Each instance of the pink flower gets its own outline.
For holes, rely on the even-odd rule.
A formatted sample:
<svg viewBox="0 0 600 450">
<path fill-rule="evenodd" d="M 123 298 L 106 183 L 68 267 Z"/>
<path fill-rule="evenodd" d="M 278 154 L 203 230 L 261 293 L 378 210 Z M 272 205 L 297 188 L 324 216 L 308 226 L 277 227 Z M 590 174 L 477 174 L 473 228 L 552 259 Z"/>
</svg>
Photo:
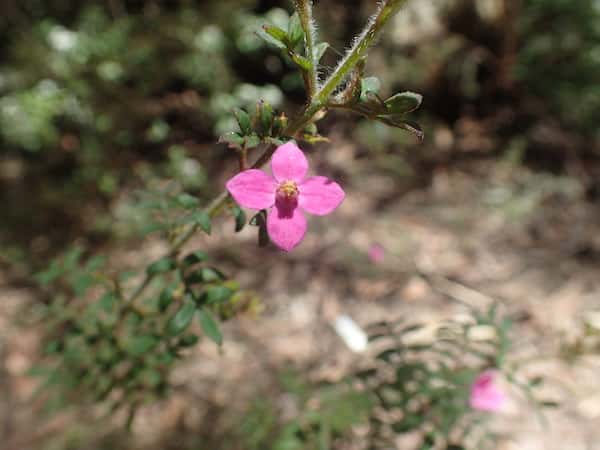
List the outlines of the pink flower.
<svg viewBox="0 0 600 450">
<path fill-rule="evenodd" d="M 342 203 L 345 193 L 337 183 L 323 176 L 306 177 L 308 170 L 308 162 L 302 150 L 292 141 L 278 147 L 274 153 L 271 162 L 272 176 L 260 170 L 252 169 L 241 172 L 229 180 L 226 185 L 228 191 L 240 206 L 251 209 L 270 209 L 267 216 L 267 231 L 272 241 L 283 250 L 288 252 L 295 248 L 303 239 L 307 228 L 307 222 L 303 212 L 321 216 L 329 214 Z"/>
<path fill-rule="evenodd" d="M 483 411 L 496 412 L 500 410 L 506 401 L 506 395 L 496 382 L 497 374 L 496 370 L 486 370 L 477 376 L 477 377 L 471 386 L 469 403 L 471 408 Z"/>
<path fill-rule="evenodd" d="M 375 264 L 378 264 L 383 262 L 385 255 L 385 250 L 383 246 L 379 244 L 375 243 L 377 244 L 372 244 L 369 248 L 368 252 L 368 256 L 369 260 Z"/>
</svg>

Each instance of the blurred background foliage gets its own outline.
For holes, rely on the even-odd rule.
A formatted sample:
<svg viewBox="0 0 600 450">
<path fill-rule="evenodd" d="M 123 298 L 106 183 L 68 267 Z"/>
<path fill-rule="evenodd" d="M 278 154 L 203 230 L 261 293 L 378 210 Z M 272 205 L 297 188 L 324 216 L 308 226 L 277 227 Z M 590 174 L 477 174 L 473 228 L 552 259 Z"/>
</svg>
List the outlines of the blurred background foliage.
<svg viewBox="0 0 600 450">
<path fill-rule="evenodd" d="M 22 282 L 78 238 L 86 249 L 114 248 L 148 231 L 149 217 L 142 205 L 175 186 L 206 201 L 219 191 L 234 159 L 224 145 L 216 145 L 219 134 L 237 128 L 231 112 L 234 107 L 252 108 L 262 98 L 279 109 L 291 110 L 304 102 L 302 81 L 296 70 L 255 34 L 265 22 L 285 26 L 291 5 L 285 0 L 3 0 L 0 9 L 0 264 L 13 267 Z M 548 195 L 581 196 L 593 203 L 600 199 L 600 131 L 600 3 L 596 0 L 411 0 L 369 58 L 368 71 L 380 77 L 387 94 L 407 89 L 422 93 L 425 99 L 418 116 L 427 138 L 419 147 L 409 135 L 380 124 L 332 114 L 323 121 L 322 135 L 335 132 L 356 143 L 355 156 L 367 169 L 391 176 L 394 195 L 431 182 L 433 170 L 468 159 L 486 159 L 493 165 L 527 165 L 540 173 L 517 185 L 519 193 L 500 185 L 485 198 L 492 208 L 500 208 L 513 219 L 525 216 Z M 280 408 L 259 396 L 242 423 L 231 424 L 239 448 L 307 449 L 325 445 L 364 418 L 372 399 L 335 387 L 295 387 L 283 380 L 281 391 L 294 397 L 294 412 L 282 419 L 278 416 Z M 319 0 L 316 11 L 323 40 L 332 43 L 323 60 L 331 66 L 372 9 L 374 1 Z M 81 439 L 88 443 L 91 435 L 85 430 L 63 438 L 56 448 L 80 448 Z M 337 411 L 322 412 L 321 405 L 347 405 L 358 417 L 344 417 Z M 74 284 L 91 282 L 87 272 Z M 342 176 L 349 180 L 355 171 L 350 166 Z M 110 437 L 96 448 L 111 448 Z M 152 380 L 140 374 L 140 383 L 153 384 Z M 576 187 L 565 175 L 580 179 Z"/>
</svg>

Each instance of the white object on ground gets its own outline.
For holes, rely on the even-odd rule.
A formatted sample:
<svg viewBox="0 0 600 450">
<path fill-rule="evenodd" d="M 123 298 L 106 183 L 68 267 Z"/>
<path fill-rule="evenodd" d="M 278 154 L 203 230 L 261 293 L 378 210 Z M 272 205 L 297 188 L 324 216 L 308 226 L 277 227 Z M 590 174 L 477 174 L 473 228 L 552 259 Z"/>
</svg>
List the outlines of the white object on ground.
<svg viewBox="0 0 600 450">
<path fill-rule="evenodd" d="M 335 320 L 333 325 L 336 332 L 348 347 L 351 350 L 358 353 L 364 352 L 367 348 L 368 340 L 367 334 L 365 332 L 352 318 L 347 315 L 339 315 Z"/>
</svg>

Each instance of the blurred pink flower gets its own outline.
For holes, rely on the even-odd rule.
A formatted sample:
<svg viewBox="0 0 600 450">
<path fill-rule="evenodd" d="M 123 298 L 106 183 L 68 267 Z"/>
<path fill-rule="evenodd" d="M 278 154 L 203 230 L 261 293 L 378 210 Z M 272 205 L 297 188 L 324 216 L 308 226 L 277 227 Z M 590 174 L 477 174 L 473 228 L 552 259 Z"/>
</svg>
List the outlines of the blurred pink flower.
<svg viewBox="0 0 600 450">
<path fill-rule="evenodd" d="M 505 393 L 498 385 L 496 380 L 498 375 L 495 370 L 486 370 L 477 376 L 477 377 L 471 386 L 469 403 L 472 409 L 491 412 L 496 412 L 500 410 L 504 404 L 507 398 Z"/>
<path fill-rule="evenodd" d="M 376 264 L 382 263 L 384 259 L 385 255 L 385 250 L 383 246 L 379 244 L 375 243 L 377 244 L 372 244 L 369 248 L 368 253 L 368 257 L 370 261 Z"/>
<path fill-rule="evenodd" d="M 258 210 L 270 208 L 267 217 L 267 231 L 272 241 L 281 249 L 288 252 L 295 248 L 303 239 L 308 226 L 303 212 L 318 215 L 327 215 L 337 208 L 343 201 L 345 193 L 337 183 L 323 176 L 306 177 L 308 170 L 308 162 L 302 150 L 292 141 L 278 147 L 274 153 L 271 162 L 273 176 L 257 169 L 246 170 L 231 178 L 226 184 L 227 190 L 240 206 Z"/>
</svg>

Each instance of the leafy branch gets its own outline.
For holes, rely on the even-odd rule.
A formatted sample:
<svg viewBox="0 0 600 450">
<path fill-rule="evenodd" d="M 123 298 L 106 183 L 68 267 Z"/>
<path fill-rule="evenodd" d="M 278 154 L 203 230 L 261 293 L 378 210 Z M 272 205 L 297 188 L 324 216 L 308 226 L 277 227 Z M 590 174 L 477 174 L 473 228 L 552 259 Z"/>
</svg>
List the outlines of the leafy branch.
<svg viewBox="0 0 600 450">
<path fill-rule="evenodd" d="M 406 0 L 385 0 L 381 2 L 376 12 L 368 21 L 363 31 L 355 40 L 352 46 L 333 72 L 318 90 L 318 54 L 314 40 L 316 36 L 314 22 L 312 18 L 312 2 L 308 0 L 296 0 L 295 5 L 303 31 L 309 65 L 299 63 L 301 70 L 308 70 L 310 74 L 307 84 L 310 99 L 305 106 L 298 114 L 276 137 L 293 138 L 308 125 L 312 124 L 316 117 L 332 106 L 346 108 L 361 113 L 360 109 L 355 108 L 351 105 L 334 104 L 330 99 L 331 94 L 341 87 L 357 65 L 364 61 L 369 48 L 376 42 L 389 20 L 397 13 Z M 287 49 L 290 54 L 294 54 L 295 37 L 296 32 L 292 27 L 286 32 L 276 27 L 267 26 L 264 31 L 269 41 L 278 47 Z M 205 208 L 198 213 L 207 224 L 222 211 L 230 200 L 227 191 L 223 191 Z M 195 222 L 175 240 L 168 255 L 169 258 L 176 258 L 180 250 L 201 226 L 203 222 Z M 260 168 L 269 161 L 276 148 L 275 143 L 269 143 L 264 151 L 251 167 Z M 154 277 L 153 273 L 148 273 L 129 298 L 129 302 L 133 302 L 142 295 Z M 386 119 L 391 126 L 400 126 L 390 119 Z M 400 127 L 414 131 L 416 130 L 401 123 Z M 417 108 L 420 103 L 420 99 L 417 105 L 408 109 L 411 111 Z M 243 157 L 246 158 L 245 147 Z"/>
</svg>

